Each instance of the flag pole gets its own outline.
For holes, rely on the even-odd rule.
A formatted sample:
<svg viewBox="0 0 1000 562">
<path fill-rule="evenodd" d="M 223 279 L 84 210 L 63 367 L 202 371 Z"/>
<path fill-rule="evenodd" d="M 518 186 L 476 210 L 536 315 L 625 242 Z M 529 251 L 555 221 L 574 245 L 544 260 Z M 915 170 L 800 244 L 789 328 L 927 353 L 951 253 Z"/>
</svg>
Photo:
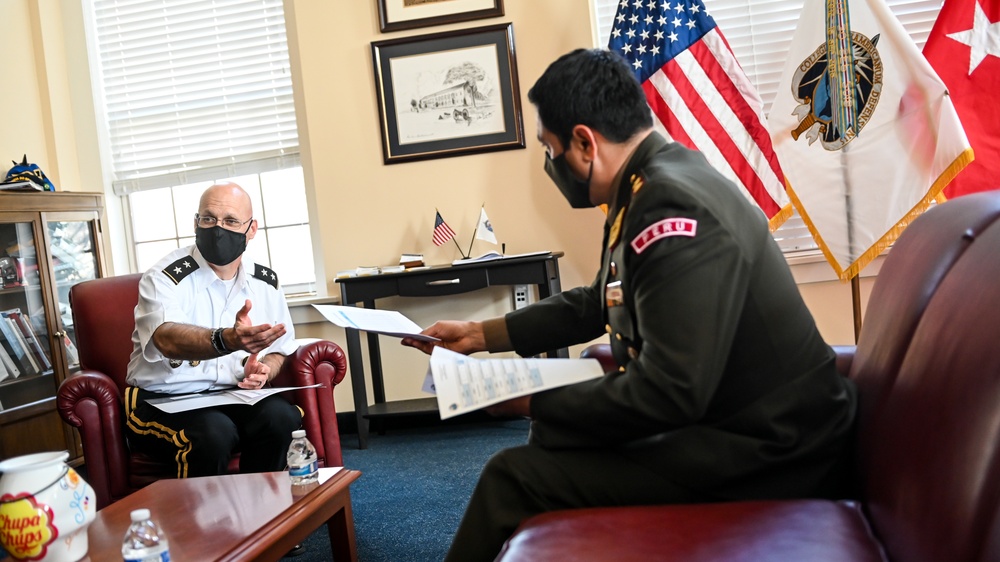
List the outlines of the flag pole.
<svg viewBox="0 0 1000 562">
<path fill-rule="evenodd" d="M 851 278 L 852 302 L 854 321 L 854 327 L 855 343 L 858 343 L 862 325 L 862 317 L 860 291 L 860 272 Z"/>
<path fill-rule="evenodd" d="M 470 246 L 468 251 L 469 255 L 464 257 L 471 257 L 471 252 L 474 242 L 476 235 L 478 232 L 479 220 L 479 216 L 476 219 L 476 225 L 474 229 L 472 237 L 470 240 Z M 480 209 L 484 209 L 485 205 L 484 201 Z"/>
<path fill-rule="evenodd" d="M 462 251 L 457 241 L 456 236 L 452 236 L 451 240 L 455 243 L 457 250 L 458 248 L 461 256 L 465 259 L 466 259 L 470 256 L 465 255 Z M 436 213 L 439 215 L 440 213 L 439 209 L 435 208 Z"/>
</svg>

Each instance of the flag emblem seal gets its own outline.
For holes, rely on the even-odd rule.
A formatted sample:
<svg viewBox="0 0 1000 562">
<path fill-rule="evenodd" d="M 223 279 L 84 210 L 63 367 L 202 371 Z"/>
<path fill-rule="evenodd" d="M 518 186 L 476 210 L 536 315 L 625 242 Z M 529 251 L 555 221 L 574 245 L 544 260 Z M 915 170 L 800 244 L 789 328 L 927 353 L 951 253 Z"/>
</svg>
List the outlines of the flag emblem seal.
<svg viewBox="0 0 1000 562">
<path fill-rule="evenodd" d="M 792 95 L 800 104 L 792 111 L 800 124 L 789 133 L 796 142 L 804 133 L 810 145 L 821 138 L 821 145 L 828 151 L 840 150 L 854 139 L 872 116 L 878 103 L 882 89 L 883 71 L 881 58 L 876 47 L 879 37 L 878 33 L 871 39 L 858 32 L 851 32 L 854 79 L 854 108 L 861 108 L 853 125 L 843 131 L 834 123 L 833 94 L 830 90 L 827 45 L 823 43 L 799 65 L 792 78 Z"/>
</svg>

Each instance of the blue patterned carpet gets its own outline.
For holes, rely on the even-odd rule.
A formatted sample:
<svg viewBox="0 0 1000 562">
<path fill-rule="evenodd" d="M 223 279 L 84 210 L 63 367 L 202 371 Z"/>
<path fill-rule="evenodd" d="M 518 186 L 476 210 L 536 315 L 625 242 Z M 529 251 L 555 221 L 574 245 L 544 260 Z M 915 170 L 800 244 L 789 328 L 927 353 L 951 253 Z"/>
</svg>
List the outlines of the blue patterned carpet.
<svg viewBox="0 0 1000 562">
<path fill-rule="evenodd" d="M 491 455 L 501 449 L 526 443 L 528 434 L 528 421 L 522 420 L 477 422 L 459 425 L 438 424 L 404 429 L 389 429 L 385 435 L 371 434 L 368 449 L 358 450 L 356 435 L 342 435 L 345 466 L 363 473 L 351 489 L 359 562 L 430 562 L 443 560 L 482 467 Z M 331 556 L 328 537 L 324 526 L 308 538 L 303 555 L 284 559 L 298 562 L 328 562 Z"/>
</svg>

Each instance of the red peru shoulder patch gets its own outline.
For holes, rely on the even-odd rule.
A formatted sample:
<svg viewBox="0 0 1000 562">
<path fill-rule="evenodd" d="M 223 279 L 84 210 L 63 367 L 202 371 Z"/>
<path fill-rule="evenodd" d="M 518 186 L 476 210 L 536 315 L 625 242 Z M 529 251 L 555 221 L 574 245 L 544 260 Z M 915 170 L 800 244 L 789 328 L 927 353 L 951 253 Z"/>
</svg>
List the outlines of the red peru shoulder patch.
<svg viewBox="0 0 1000 562">
<path fill-rule="evenodd" d="M 692 219 L 682 218 L 668 218 L 659 221 L 651 225 L 642 231 L 636 238 L 632 240 L 631 245 L 636 253 L 640 254 L 654 242 L 663 238 L 677 236 L 694 237 L 696 233 L 697 221 Z"/>
</svg>

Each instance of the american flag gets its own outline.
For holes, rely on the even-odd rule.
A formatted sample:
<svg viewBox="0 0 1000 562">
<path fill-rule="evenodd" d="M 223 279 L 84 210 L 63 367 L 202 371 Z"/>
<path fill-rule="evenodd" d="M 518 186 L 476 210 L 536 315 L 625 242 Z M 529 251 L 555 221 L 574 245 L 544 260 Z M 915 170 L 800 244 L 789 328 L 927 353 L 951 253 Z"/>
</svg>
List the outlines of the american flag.
<svg viewBox="0 0 1000 562">
<path fill-rule="evenodd" d="M 762 102 L 737 61 L 717 25 L 700 0 L 667 1 L 639 0 L 621 0 L 613 24 L 608 48 L 628 61 L 645 91 L 648 102 L 667 137 L 688 147 L 701 151 L 717 170 L 743 188 L 744 194 L 761 209 L 768 218 L 773 231 L 792 213 L 784 187 L 785 180 L 772 146 L 765 120 Z"/>
<path fill-rule="evenodd" d="M 435 245 L 440 246 L 453 238 L 456 234 L 444 221 L 439 212 L 436 212 L 435 225 L 433 232 L 433 241 Z"/>
</svg>

